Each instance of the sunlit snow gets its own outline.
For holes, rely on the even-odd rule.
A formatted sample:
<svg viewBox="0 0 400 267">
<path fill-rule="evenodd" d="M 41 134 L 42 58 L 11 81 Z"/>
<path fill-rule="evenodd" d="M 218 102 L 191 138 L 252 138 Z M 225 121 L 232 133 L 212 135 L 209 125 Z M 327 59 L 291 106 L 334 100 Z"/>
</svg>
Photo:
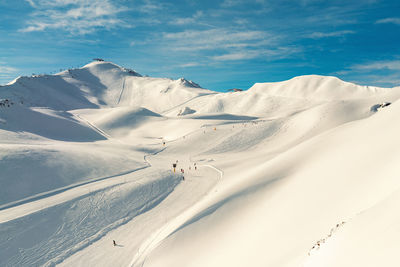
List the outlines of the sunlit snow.
<svg viewBox="0 0 400 267">
<path fill-rule="evenodd" d="M 0 266 L 197 266 L 399 266 L 400 215 L 397 210 L 400 199 L 400 127 L 398 122 L 400 114 L 400 88 L 382 88 L 362 86 L 342 81 L 334 77 L 311 75 L 276 83 L 259 83 L 245 91 L 220 93 L 201 88 L 198 84 L 183 78 L 177 80 L 147 77 L 109 62 L 97 61 L 78 69 L 73 69 L 56 74 L 31 77 L 20 77 L 0 89 Z"/>
</svg>

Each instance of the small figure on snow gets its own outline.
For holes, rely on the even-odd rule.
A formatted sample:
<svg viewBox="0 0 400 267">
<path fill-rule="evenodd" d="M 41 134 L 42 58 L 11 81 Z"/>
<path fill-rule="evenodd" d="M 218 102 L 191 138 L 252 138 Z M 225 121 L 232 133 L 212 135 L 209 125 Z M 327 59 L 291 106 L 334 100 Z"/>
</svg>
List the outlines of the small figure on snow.
<svg viewBox="0 0 400 267">
<path fill-rule="evenodd" d="M 116 246 L 117 245 L 115 240 L 113 240 L 113 246 Z"/>
<path fill-rule="evenodd" d="M 177 165 L 178 164 L 174 163 L 172 164 L 174 173 L 175 173 Z"/>
</svg>

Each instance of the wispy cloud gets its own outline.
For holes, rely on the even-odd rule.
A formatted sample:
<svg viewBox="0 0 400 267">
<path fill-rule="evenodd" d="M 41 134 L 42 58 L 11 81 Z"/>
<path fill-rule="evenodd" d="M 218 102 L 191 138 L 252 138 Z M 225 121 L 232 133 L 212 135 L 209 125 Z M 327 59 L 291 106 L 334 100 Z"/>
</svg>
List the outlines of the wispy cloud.
<svg viewBox="0 0 400 267">
<path fill-rule="evenodd" d="M 64 30 L 72 34 L 87 34 L 92 32 L 99 28 L 111 29 L 117 27 L 128 26 L 116 16 L 128 8 L 122 6 L 118 6 L 108 0 L 94 0 L 90 1 L 84 0 L 27 0 L 34 9 L 34 11 L 31 15 L 31 18 L 28 22 L 26 27 L 19 31 L 24 32 L 43 31 L 49 29 L 59 29 Z"/>
<path fill-rule="evenodd" d="M 184 25 L 191 24 L 196 22 L 203 16 L 203 12 L 201 11 L 197 11 L 193 16 L 189 17 L 180 18 L 176 18 L 171 21 L 170 20 L 170 24 L 179 25 Z"/>
<path fill-rule="evenodd" d="M 284 46 L 284 37 L 264 31 L 248 30 L 240 29 L 216 28 L 205 30 L 189 30 L 178 32 L 168 33 L 164 33 L 160 42 L 162 49 L 170 54 L 172 50 L 179 57 L 187 55 L 188 56 L 198 58 L 204 63 L 216 63 L 226 61 L 238 61 L 249 60 L 258 58 L 266 60 L 285 58 L 301 51 L 300 46 L 294 47 Z M 190 66 L 196 66 L 191 64 Z"/>
<path fill-rule="evenodd" d="M 3 74 L 7 74 L 14 73 L 18 70 L 16 68 L 5 66 L 1 66 L 0 64 L 0 73 Z"/>
<path fill-rule="evenodd" d="M 301 48 L 287 47 L 280 47 L 276 49 L 271 49 L 259 48 L 247 50 L 242 50 L 237 52 L 229 53 L 211 57 L 217 61 L 227 61 L 246 60 L 258 58 L 265 59 L 279 59 L 286 58 L 293 54 L 301 52 Z"/>
<path fill-rule="evenodd" d="M 363 71 L 380 70 L 392 70 L 399 71 L 400 69 L 400 60 L 391 60 L 387 61 L 377 61 L 364 64 L 357 64 L 350 67 L 351 70 Z"/>
<path fill-rule="evenodd" d="M 203 65 L 204 64 L 202 64 L 198 62 L 190 62 L 188 63 L 187 63 L 179 65 L 179 67 L 185 68 L 188 67 L 195 67 Z"/>
<path fill-rule="evenodd" d="M 315 32 L 307 36 L 308 38 L 317 39 L 323 38 L 336 37 L 342 37 L 349 34 L 353 34 L 356 32 L 349 30 L 342 30 L 344 31 L 326 32 Z"/>
<path fill-rule="evenodd" d="M 35 7 L 36 6 L 34 1 L 32 0 L 26 0 L 26 2 L 27 2 L 33 7 Z"/>
<path fill-rule="evenodd" d="M 386 24 L 388 23 L 393 24 L 400 25 L 400 18 L 384 18 L 386 19 L 381 19 L 375 22 L 378 24 Z"/>
<path fill-rule="evenodd" d="M 389 88 L 392 87 L 396 87 L 400 86 L 400 75 L 397 73 L 382 75 L 381 75 L 370 73 L 366 74 L 352 75 L 345 79 L 347 80 L 357 84 L 368 85 L 372 85 L 376 86 Z"/>
<path fill-rule="evenodd" d="M 386 87 L 396 86 L 400 86 L 400 60 L 396 59 L 394 60 L 378 61 L 374 61 L 368 62 L 361 64 L 355 64 L 350 66 L 344 70 L 334 73 L 337 75 L 345 76 L 349 77 L 354 80 L 358 83 L 364 84 L 368 83 Z"/>
<path fill-rule="evenodd" d="M 164 41 L 173 42 L 174 50 L 188 51 L 203 50 L 208 50 L 225 49 L 230 48 L 259 46 L 273 43 L 277 39 L 274 36 L 264 31 L 238 31 L 226 29 L 212 29 L 208 30 L 190 30 L 173 33 L 164 33 L 163 35 Z"/>
<path fill-rule="evenodd" d="M 221 3 L 221 7 L 225 7 L 224 8 L 228 7 L 232 7 L 242 3 L 242 0 L 225 0 Z"/>
<path fill-rule="evenodd" d="M 240 52 L 225 54 L 211 57 L 215 60 L 220 61 L 227 61 L 238 60 L 251 59 L 256 57 L 259 55 L 258 51 L 243 51 L 241 52 Z"/>
<path fill-rule="evenodd" d="M 380 84 L 383 86 L 400 86 L 400 74 L 396 73 L 395 74 L 387 75 L 383 76 L 373 75 L 370 76 L 370 81 L 374 83 L 375 84 Z"/>
<path fill-rule="evenodd" d="M 249 4 L 247 3 L 252 2 L 260 4 L 264 4 L 267 0 L 234 0 L 225 0 L 221 3 L 221 7 L 226 8 L 232 7 L 243 4 Z"/>
<path fill-rule="evenodd" d="M 1 65 L 0 65 L 0 84 L 9 82 L 11 80 L 16 77 L 15 76 L 14 74 L 19 70 L 17 68 Z M 0 64 L 2 64 L 2 62 L 0 62 Z"/>
<path fill-rule="evenodd" d="M 150 0 L 143 0 L 143 3 L 139 5 L 137 3 L 136 9 L 140 12 L 145 13 L 149 13 L 147 14 L 153 13 L 157 11 L 163 10 L 165 8 L 165 4 L 158 1 Z"/>
</svg>

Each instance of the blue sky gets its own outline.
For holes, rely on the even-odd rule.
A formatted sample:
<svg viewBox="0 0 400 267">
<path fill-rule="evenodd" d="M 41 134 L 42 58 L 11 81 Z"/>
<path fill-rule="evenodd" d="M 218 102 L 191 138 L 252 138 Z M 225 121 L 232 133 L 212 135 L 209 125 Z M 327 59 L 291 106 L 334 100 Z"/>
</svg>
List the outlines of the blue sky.
<svg viewBox="0 0 400 267">
<path fill-rule="evenodd" d="M 295 76 L 309 74 L 331 75 L 360 84 L 392 87 L 400 85 L 400 1 L 396 0 L 297 0 L 214 0 L 192 1 L 188 0 L 166 1 L 144 0 L 0 0 L 0 84 L 5 84 L 19 75 L 26 75 L 57 72 L 61 69 L 83 66 L 93 58 L 100 57 L 126 67 L 132 68 L 144 75 L 175 78 L 184 77 L 194 81 L 206 88 L 221 91 L 231 88 L 248 88 L 256 82 L 269 82 L 285 80 Z"/>
</svg>

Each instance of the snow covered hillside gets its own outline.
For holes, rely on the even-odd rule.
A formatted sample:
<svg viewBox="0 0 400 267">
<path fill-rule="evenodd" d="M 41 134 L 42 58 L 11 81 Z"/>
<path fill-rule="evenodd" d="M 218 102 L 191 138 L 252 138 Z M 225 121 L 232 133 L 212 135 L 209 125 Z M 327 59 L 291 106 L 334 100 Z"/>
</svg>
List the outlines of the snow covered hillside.
<svg viewBox="0 0 400 267">
<path fill-rule="evenodd" d="M 330 77 L 311 75 L 276 83 L 258 83 L 245 91 L 219 93 L 204 89 L 197 84 L 182 78 L 177 80 L 147 77 L 109 62 L 93 62 L 83 67 L 51 75 L 18 78 L 0 89 L 0 266 L 308 266 L 399 266 L 400 216 L 397 212 L 400 196 L 399 168 L 400 164 L 400 128 L 396 122 L 400 114 L 400 87 L 384 88 L 361 86 Z"/>
</svg>

